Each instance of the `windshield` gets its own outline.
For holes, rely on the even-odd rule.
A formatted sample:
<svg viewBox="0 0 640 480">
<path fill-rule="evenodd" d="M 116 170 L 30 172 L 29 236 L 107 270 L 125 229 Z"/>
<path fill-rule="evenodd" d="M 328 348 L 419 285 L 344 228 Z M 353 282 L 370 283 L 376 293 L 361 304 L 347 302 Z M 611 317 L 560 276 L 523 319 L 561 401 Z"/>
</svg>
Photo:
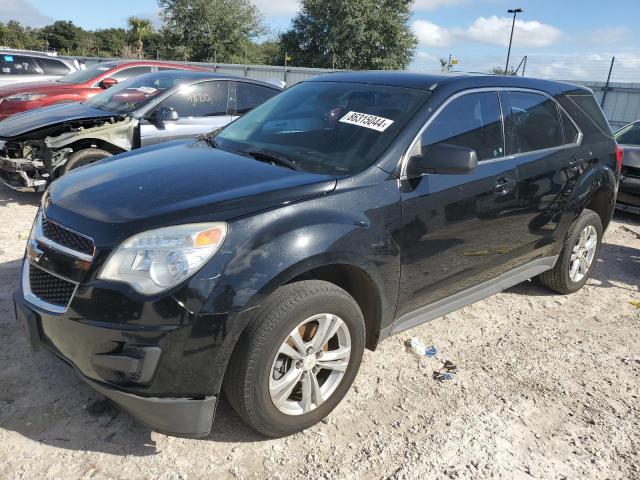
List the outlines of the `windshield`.
<svg viewBox="0 0 640 480">
<path fill-rule="evenodd" d="M 623 128 L 615 133 L 615 137 L 618 143 L 624 145 L 640 145 L 640 122 L 635 122 Z"/>
<path fill-rule="evenodd" d="M 184 72 L 178 71 L 173 72 L 172 71 L 147 74 L 131 78 L 110 88 L 86 101 L 86 104 L 99 109 L 121 114 L 132 112 L 141 108 L 150 103 L 164 92 L 172 88 L 177 84 L 184 80 Z"/>
<path fill-rule="evenodd" d="M 305 82 L 297 85 L 273 98 L 228 126 L 214 138 L 220 148 L 238 153 L 253 152 L 269 152 L 285 157 L 304 170 L 337 175 L 347 175 L 357 173 L 372 164 L 391 144 L 399 133 L 428 97 L 429 93 L 425 91 L 394 87 L 353 83 L 323 82 Z"/>
<path fill-rule="evenodd" d="M 104 63 L 101 63 L 88 67 L 84 70 L 79 70 L 63 77 L 56 81 L 60 83 L 75 84 L 80 84 L 85 83 L 101 75 L 107 71 L 117 66 L 116 64 Z"/>
</svg>

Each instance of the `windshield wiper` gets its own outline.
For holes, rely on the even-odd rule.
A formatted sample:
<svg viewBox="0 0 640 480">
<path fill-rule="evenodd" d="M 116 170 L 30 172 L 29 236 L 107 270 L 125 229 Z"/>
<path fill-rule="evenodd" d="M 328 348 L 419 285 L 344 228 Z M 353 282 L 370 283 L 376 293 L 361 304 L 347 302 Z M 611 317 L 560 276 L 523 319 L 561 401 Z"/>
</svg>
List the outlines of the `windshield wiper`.
<svg viewBox="0 0 640 480">
<path fill-rule="evenodd" d="M 302 170 L 296 163 L 296 162 L 278 153 L 267 150 L 257 150 L 253 151 L 242 151 L 238 153 L 250 156 L 259 161 L 265 161 L 265 162 L 279 165 L 287 167 L 293 170 L 299 171 Z"/>
<path fill-rule="evenodd" d="M 204 134 L 197 137 L 198 142 L 199 141 L 204 141 L 210 146 L 213 148 L 218 149 L 220 148 L 219 144 L 214 140 L 213 134 L 209 133 L 210 134 Z"/>
</svg>

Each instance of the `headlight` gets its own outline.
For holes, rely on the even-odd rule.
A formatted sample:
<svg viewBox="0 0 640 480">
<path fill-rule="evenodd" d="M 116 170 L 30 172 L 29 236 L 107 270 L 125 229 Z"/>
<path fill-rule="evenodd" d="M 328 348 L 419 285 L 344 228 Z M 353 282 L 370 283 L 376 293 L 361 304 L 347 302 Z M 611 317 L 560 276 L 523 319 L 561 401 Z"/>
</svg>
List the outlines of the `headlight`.
<svg viewBox="0 0 640 480">
<path fill-rule="evenodd" d="M 19 93 L 21 94 L 16 94 L 6 97 L 6 99 L 16 101 L 28 101 L 37 100 L 46 96 L 45 94 L 27 93 Z"/>
<path fill-rule="evenodd" d="M 124 242 L 110 255 L 97 278 L 128 283 L 138 292 L 149 295 L 159 293 L 177 285 L 194 274 L 201 267 L 218 251 L 224 240 L 227 232 L 227 224 L 218 222 L 180 225 L 152 230 L 135 235 Z"/>
</svg>

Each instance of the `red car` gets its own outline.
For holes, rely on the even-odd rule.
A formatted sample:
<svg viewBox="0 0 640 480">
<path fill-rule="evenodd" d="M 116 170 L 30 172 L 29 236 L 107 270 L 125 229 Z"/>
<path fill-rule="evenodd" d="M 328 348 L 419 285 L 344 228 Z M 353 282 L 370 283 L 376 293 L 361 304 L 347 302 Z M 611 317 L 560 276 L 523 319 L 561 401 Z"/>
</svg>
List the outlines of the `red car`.
<svg viewBox="0 0 640 480">
<path fill-rule="evenodd" d="M 0 87 L 0 121 L 14 114 L 41 107 L 63 102 L 74 102 L 83 101 L 108 88 L 131 77 L 151 72 L 174 69 L 198 71 L 208 71 L 207 69 L 172 63 L 153 61 L 109 61 L 91 66 L 84 70 L 80 70 L 53 81 L 22 83 L 8 86 Z"/>
</svg>

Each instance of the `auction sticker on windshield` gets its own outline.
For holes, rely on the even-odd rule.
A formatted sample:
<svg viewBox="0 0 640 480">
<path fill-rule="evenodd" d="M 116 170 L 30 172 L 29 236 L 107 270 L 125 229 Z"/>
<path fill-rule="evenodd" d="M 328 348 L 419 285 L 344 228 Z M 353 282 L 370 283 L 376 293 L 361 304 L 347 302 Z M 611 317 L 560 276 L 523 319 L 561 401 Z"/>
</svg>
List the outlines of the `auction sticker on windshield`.
<svg viewBox="0 0 640 480">
<path fill-rule="evenodd" d="M 363 127 L 375 130 L 379 132 L 383 132 L 394 123 L 394 121 L 386 118 L 368 114 L 351 111 L 339 120 L 341 123 L 346 123 Z"/>
</svg>

